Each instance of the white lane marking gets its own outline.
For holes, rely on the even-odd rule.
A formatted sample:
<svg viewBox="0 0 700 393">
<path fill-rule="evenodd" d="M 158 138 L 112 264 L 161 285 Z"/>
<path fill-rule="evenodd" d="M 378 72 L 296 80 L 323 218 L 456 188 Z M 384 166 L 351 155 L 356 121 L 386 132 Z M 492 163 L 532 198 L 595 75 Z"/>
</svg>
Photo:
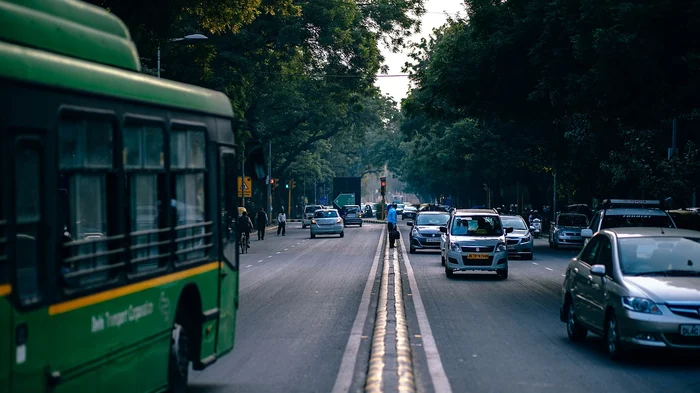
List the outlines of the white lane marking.
<svg viewBox="0 0 700 393">
<path fill-rule="evenodd" d="M 252 267 L 252 265 L 247 265 L 246 268 L 248 268 Z"/>
<path fill-rule="evenodd" d="M 285 248 L 284 251 L 288 251 L 288 248 Z"/>
<path fill-rule="evenodd" d="M 531 263 L 534 265 L 540 265 L 538 263 L 534 262 Z"/>
<path fill-rule="evenodd" d="M 345 393 L 349 392 L 353 377 L 360 344 L 362 337 L 362 332 L 368 315 L 370 310 L 369 306 L 371 295 L 371 290 L 374 284 L 378 265 L 382 248 L 384 241 L 384 230 L 380 235 L 379 241 L 375 255 L 366 283 L 359 306 L 342 359 L 338 374 L 331 393 Z"/>
<path fill-rule="evenodd" d="M 291 248 L 295 247 L 295 245 L 291 245 Z"/>
<path fill-rule="evenodd" d="M 263 262 L 263 260 L 258 260 L 258 264 L 259 263 Z"/>
<path fill-rule="evenodd" d="M 561 274 L 562 277 L 566 277 L 565 274 Z"/>
<path fill-rule="evenodd" d="M 546 267 L 544 268 L 550 271 L 552 271 L 554 270 L 548 267 Z"/>
<path fill-rule="evenodd" d="M 269 257 L 268 255 L 268 258 L 272 258 L 271 254 Z"/>
<path fill-rule="evenodd" d="M 276 254 L 281 254 L 281 252 L 276 252 Z"/>
<path fill-rule="evenodd" d="M 427 315 L 412 267 L 412 266 L 405 247 L 401 244 L 401 249 L 409 281 L 415 310 L 419 327 L 419 333 L 421 334 L 429 372 L 433 385 L 434 391 L 444 393 L 451 393 L 452 391 L 449 381 L 444 370 Z"/>
<path fill-rule="evenodd" d="M 302 243 L 299 242 L 295 244 L 297 244 L 298 245 Z"/>
</svg>

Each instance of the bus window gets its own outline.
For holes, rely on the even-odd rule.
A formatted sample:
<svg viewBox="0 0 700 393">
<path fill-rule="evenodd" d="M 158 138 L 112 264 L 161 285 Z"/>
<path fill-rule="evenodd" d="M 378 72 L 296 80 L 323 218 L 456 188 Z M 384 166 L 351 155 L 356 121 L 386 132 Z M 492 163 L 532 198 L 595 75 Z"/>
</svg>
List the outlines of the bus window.
<svg viewBox="0 0 700 393">
<path fill-rule="evenodd" d="M 67 212 L 64 236 L 62 272 L 66 283 L 70 286 L 94 285 L 103 282 L 112 276 L 104 266 L 109 265 L 111 261 L 118 262 L 117 256 L 110 244 L 110 213 L 114 214 L 120 210 L 107 208 L 117 204 L 109 198 L 114 198 L 114 177 L 110 176 L 113 171 L 113 149 L 114 127 L 109 120 L 70 119 L 63 119 L 59 126 L 59 164 L 60 176 L 59 183 L 67 186 L 66 206 L 60 206 L 61 210 Z"/>
<path fill-rule="evenodd" d="M 15 149 L 15 183 L 14 187 L 15 195 L 16 232 L 15 253 L 18 298 L 23 305 L 33 304 L 41 300 L 42 295 L 41 291 L 39 266 L 43 241 L 40 231 L 42 218 L 41 202 L 43 173 L 42 168 L 42 156 L 39 144 L 19 140 Z"/>
<path fill-rule="evenodd" d="M 168 240 L 168 234 L 163 229 L 168 227 L 167 219 L 168 209 L 161 208 L 165 205 L 165 192 L 164 133 L 162 127 L 150 125 L 128 124 L 123 131 L 123 157 L 125 170 L 127 174 L 127 197 L 129 208 L 131 273 L 140 273 L 154 270 L 167 264 L 168 247 L 163 247 L 160 243 Z"/>
<path fill-rule="evenodd" d="M 206 151 L 205 140 L 205 134 L 203 130 L 182 129 L 173 129 L 171 133 L 171 172 L 173 176 L 172 186 L 173 204 L 176 210 L 176 250 L 177 260 L 181 262 L 197 260 L 203 260 L 206 256 L 206 249 L 211 246 L 205 218 L 205 162 L 204 155 Z"/>
</svg>

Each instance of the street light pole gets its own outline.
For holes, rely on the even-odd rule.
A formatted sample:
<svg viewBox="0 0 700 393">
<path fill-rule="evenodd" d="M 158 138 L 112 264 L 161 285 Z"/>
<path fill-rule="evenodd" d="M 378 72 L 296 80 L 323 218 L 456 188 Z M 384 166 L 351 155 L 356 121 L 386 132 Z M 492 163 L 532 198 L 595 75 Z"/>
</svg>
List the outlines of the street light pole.
<svg viewBox="0 0 700 393">
<path fill-rule="evenodd" d="M 271 223 L 272 205 L 271 183 L 272 179 L 271 172 L 271 159 L 272 161 L 271 152 L 271 140 L 268 145 L 268 175 L 267 194 L 267 198 L 268 204 L 267 208 L 268 212 L 268 225 L 272 224 Z"/>
<path fill-rule="evenodd" d="M 167 41 L 171 42 L 188 41 L 207 40 L 209 38 L 201 34 L 192 34 L 183 37 L 177 38 L 172 38 Z M 160 45 L 158 45 L 157 54 L 157 77 L 161 79 L 161 54 Z"/>
</svg>

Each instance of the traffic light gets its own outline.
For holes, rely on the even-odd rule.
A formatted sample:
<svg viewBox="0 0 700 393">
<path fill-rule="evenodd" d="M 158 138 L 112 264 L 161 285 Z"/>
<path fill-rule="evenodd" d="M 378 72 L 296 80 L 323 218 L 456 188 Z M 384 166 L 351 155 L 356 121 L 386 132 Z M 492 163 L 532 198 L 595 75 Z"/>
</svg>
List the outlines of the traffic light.
<svg viewBox="0 0 700 393">
<path fill-rule="evenodd" d="M 291 181 L 287 181 L 285 184 L 285 188 L 288 189 L 290 188 L 290 185 Z"/>
<path fill-rule="evenodd" d="M 384 196 L 385 196 L 386 192 L 386 177 L 382 177 L 380 178 L 381 182 L 381 195 Z"/>
<path fill-rule="evenodd" d="M 273 191 L 274 190 L 277 188 L 279 179 L 273 178 L 271 178 L 270 180 L 270 184 Z"/>
<path fill-rule="evenodd" d="M 291 183 L 291 187 L 293 190 L 296 186 L 296 184 L 295 180 L 291 180 L 290 183 Z"/>
</svg>

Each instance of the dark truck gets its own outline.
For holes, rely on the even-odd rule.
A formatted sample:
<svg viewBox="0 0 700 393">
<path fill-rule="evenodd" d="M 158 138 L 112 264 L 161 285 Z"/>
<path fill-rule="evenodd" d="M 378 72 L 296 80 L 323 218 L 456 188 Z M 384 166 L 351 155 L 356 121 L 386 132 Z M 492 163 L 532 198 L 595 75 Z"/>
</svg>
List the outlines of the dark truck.
<svg viewBox="0 0 700 393">
<path fill-rule="evenodd" d="M 587 216 L 579 213 L 559 213 L 555 219 L 557 220 L 551 223 L 549 239 L 549 244 L 550 248 L 557 248 L 560 246 L 583 246 L 585 240 L 581 235 L 581 230 L 589 226 L 589 222 Z"/>
</svg>

